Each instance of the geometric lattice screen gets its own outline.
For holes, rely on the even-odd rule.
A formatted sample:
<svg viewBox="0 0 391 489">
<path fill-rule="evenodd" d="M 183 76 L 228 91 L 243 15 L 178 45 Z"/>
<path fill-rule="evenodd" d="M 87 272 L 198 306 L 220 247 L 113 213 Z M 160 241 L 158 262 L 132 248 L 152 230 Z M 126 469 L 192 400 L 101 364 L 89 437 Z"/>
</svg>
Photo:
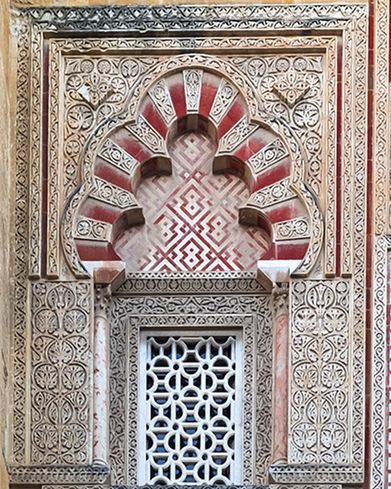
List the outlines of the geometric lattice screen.
<svg viewBox="0 0 391 489">
<path fill-rule="evenodd" d="M 168 336 L 166 332 L 142 332 L 140 350 L 141 362 L 139 412 L 139 484 L 237 484 L 241 482 L 242 386 L 242 345 L 240 332 L 235 331 L 215 332 L 181 331 L 176 336 Z"/>
</svg>

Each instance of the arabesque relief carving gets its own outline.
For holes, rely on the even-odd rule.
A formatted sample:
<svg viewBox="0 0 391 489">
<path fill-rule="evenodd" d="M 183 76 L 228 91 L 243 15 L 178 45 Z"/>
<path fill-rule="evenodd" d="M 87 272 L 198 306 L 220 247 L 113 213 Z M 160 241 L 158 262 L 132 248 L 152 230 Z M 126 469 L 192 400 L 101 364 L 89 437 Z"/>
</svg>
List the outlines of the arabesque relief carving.
<svg viewBox="0 0 391 489">
<path fill-rule="evenodd" d="M 45 465 L 54 464 L 86 464 L 90 457 L 88 443 L 90 418 L 90 393 L 92 362 L 89 325 L 91 320 L 91 288 L 89 283 L 83 282 L 69 283 L 37 283 L 33 285 L 31 357 L 32 366 L 31 389 L 32 420 L 31 427 L 31 459 L 33 463 Z"/>
<path fill-rule="evenodd" d="M 142 328 L 190 325 L 224 327 L 227 323 L 244 329 L 246 364 L 243 485 L 271 483 L 271 487 L 316 486 L 339 489 L 342 484 L 362 484 L 364 463 L 364 357 L 366 262 L 366 162 L 367 6 L 326 4 L 316 5 L 216 6 L 133 6 L 77 9 L 26 9 L 18 12 L 18 86 L 16 138 L 15 324 L 13 334 L 13 403 L 10 475 L 12 483 L 45 484 L 47 489 L 64 485 L 90 488 L 112 484 L 137 484 L 137 422 L 137 373 L 138 331 Z M 110 300 L 112 316 L 104 319 L 110 328 L 110 459 L 97 466 L 92 464 L 99 429 L 93 429 L 94 356 L 94 289 L 111 284 L 95 271 L 124 267 L 112 246 L 123 226 L 143 227 L 145 216 L 136 196 L 141 179 L 171 172 L 167 143 L 175 133 L 203 130 L 217 143 L 213 171 L 236 171 L 249 187 L 250 197 L 237 212 L 239 223 L 266 229 L 271 245 L 258 270 L 247 270 L 208 274 L 194 270 L 188 274 L 129 272 Z M 289 276 L 290 302 L 289 386 L 287 430 L 288 450 L 286 460 L 271 466 L 272 437 L 273 317 L 269 310 L 271 285 L 264 279 L 266 263 L 294 261 Z M 376 409 L 377 430 L 372 441 L 374 450 L 380 451 L 382 414 Z M 377 229 L 385 227 L 384 200 L 380 194 L 376 220 Z M 377 488 L 381 489 L 381 469 L 376 461 L 371 469 Z M 379 243 L 379 270 L 383 268 L 384 243 Z M 377 298 L 381 304 L 376 322 L 379 329 L 384 297 Z M 374 368 L 380 368 L 375 356 L 383 354 L 379 344 L 374 355 Z M 376 143 L 381 149 L 386 136 L 380 131 Z M 212 86 L 207 109 L 205 91 Z M 381 388 L 374 390 L 379 404 Z"/>
<path fill-rule="evenodd" d="M 349 463 L 350 454 L 348 449 L 352 434 L 348 427 L 351 414 L 350 376 L 353 360 L 350 339 L 351 332 L 350 285 L 347 281 L 337 281 L 330 283 L 307 281 L 292 284 L 291 303 L 292 310 L 290 339 L 291 343 L 291 376 L 290 399 L 291 397 L 289 458 L 290 462 L 303 461 L 308 464 L 335 463 Z"/>
</svg>

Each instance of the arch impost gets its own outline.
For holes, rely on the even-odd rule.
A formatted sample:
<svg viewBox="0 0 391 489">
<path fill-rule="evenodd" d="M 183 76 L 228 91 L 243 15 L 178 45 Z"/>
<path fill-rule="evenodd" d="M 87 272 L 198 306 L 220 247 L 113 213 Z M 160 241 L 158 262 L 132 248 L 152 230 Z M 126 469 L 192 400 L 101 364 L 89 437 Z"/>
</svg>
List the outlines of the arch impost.
<svg viewBox="0 0 391 489">
<path fill-rule="evenodd" d="M 300 262 L 300 260 L 259 260 L 257 264 L 257 279 L 262 286 L 268 291 L 278 294 L 288 293 L 288 285 L 292 272 L 296 269 Z"/>
</svg>

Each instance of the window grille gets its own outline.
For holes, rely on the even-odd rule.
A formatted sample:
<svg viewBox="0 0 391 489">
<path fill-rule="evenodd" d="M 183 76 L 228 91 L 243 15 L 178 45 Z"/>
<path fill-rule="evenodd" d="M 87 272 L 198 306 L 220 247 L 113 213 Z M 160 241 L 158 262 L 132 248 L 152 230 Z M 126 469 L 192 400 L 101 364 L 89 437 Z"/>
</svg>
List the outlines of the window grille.
<svg viewBox="0 0 391 489">
<path fill-rule="evenodd" d="M 139 413 L 139 484 L 241 484 L 242 402 L 242 339 L 239 331 L 209 332 L 182 331 L 169 335 L 165 332 L 141 332 L 141 353 Z"/>
</svg>

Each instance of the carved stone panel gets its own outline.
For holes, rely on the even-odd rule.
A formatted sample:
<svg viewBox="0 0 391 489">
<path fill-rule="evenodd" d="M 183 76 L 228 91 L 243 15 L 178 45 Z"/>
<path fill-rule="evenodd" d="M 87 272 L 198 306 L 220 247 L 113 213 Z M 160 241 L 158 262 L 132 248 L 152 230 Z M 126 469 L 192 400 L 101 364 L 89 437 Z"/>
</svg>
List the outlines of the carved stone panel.
<svg viewBox="0 0 391 489">
<path fill-rule="evenodd" d="M 119 218 L 139 226 L 147 217 L 133 194 L 143 175 L 140 166 L 157 156 L 157 170 L 168 173 L 171 158 L 167 151 L 168 134 L 180 119 L 206 119 L 219 133 L 215 164 L 225 171 L 239 169 L 225 167 L 228 154 L 241 163 L 250 196 L 239 212 L 240 225 L 251 224 L 251 216 L 270 215 L 271 233 L 281 253 L 277 258 L 304 258 L 291 287 L 290 397 L 288 466 L 272 466 L 268 473 L 276 483 L 360 484 L 364 474 L 364 354 L 367 272 L 366 254 L 367 82 L 367 5 L 350 3 L 313 5 L 135 6 L 87 8 L 25 9 L 17 14 L 18 63 L 16 137 L 15 320 L 12 345 L 13 373 L 10 474 L 12 483 L 93 485 L 106 483 L 110 468 L 90 466 L 93 439 L 91 432 L 92 366 L 91 361 L 92 289 L 84 263 L 99 260 L 118 260 L 113 243 Z M 227 272 L 228 279 L 201 273 L 195 265 L 192 277 L 136 274 L 127 279 L 113 298 L 111 332 L 111 456 L 114 483 L 134 484 L 136 480 L 135 414 L 137 401 L 137 330 L 153 325 L 192 323 L 195 327 L 205 321 L 216 326 L 222 316 L 248 331 L 248 355 L 256 366 L 251 378 L 255 386 L 247 404 L 255 403 L 255 434 L 247 436 L 245 483 L 263 483 L 269 462 L 271 402 L 271 317 L 268 298 L 252 274 Z M 386 227 L 386 135 L 388 79 L 380 59 L 376 68 L 383 74 L 375 100 L 381 111 L 375 141 L 378 154 L 376 230 Z M 378 376 L 373 453 L 380 454 L 383 441 L 380 372 L 384 361 L 379 338 L 372 364 Z M 384 298 L 376 298 L 380 305 L 375 320 L 377 330 L 385 317 Z M 382 468 L 374 461 L 373 480 L 380 489 Z M 208 81 L 217 80 L 206 111 Z M 387 46 L 384 32 L 375 42 Z M 385 271 L 378 272 L 384 290 Z M 384 243 L 378 242 L 384 262 Z M 225 268 L 247 270 L 247 266 Z"/>
<path fill-rule="evenodd" d="M 87 282 L 64 282 L 60 283 L 35 283 L 32 287 L 32 307 L 33 311 L 31 349 L 31 462 L 37 464 L 89 464 L 91 454 L 90 432 L 91 415 L 90 411 L 91 377 L 92 364 L 91 359 L 91 285 Z"/>
<path fill-rule="evenodd" d="M 350 423 L 354 395 L 351 391 L 351 375 L 354 359 L 353 354 L 351 308 L 351 286 L 349 281 L 340 280 L 332 282 L 318 281 L 294 282 L 291 288 L 291 342 L 290 361 L 291 365 L 290 398 L 289 464 L 346 464 L 351 463 L 350 445 L 354 428 Z"/>
</svg>

